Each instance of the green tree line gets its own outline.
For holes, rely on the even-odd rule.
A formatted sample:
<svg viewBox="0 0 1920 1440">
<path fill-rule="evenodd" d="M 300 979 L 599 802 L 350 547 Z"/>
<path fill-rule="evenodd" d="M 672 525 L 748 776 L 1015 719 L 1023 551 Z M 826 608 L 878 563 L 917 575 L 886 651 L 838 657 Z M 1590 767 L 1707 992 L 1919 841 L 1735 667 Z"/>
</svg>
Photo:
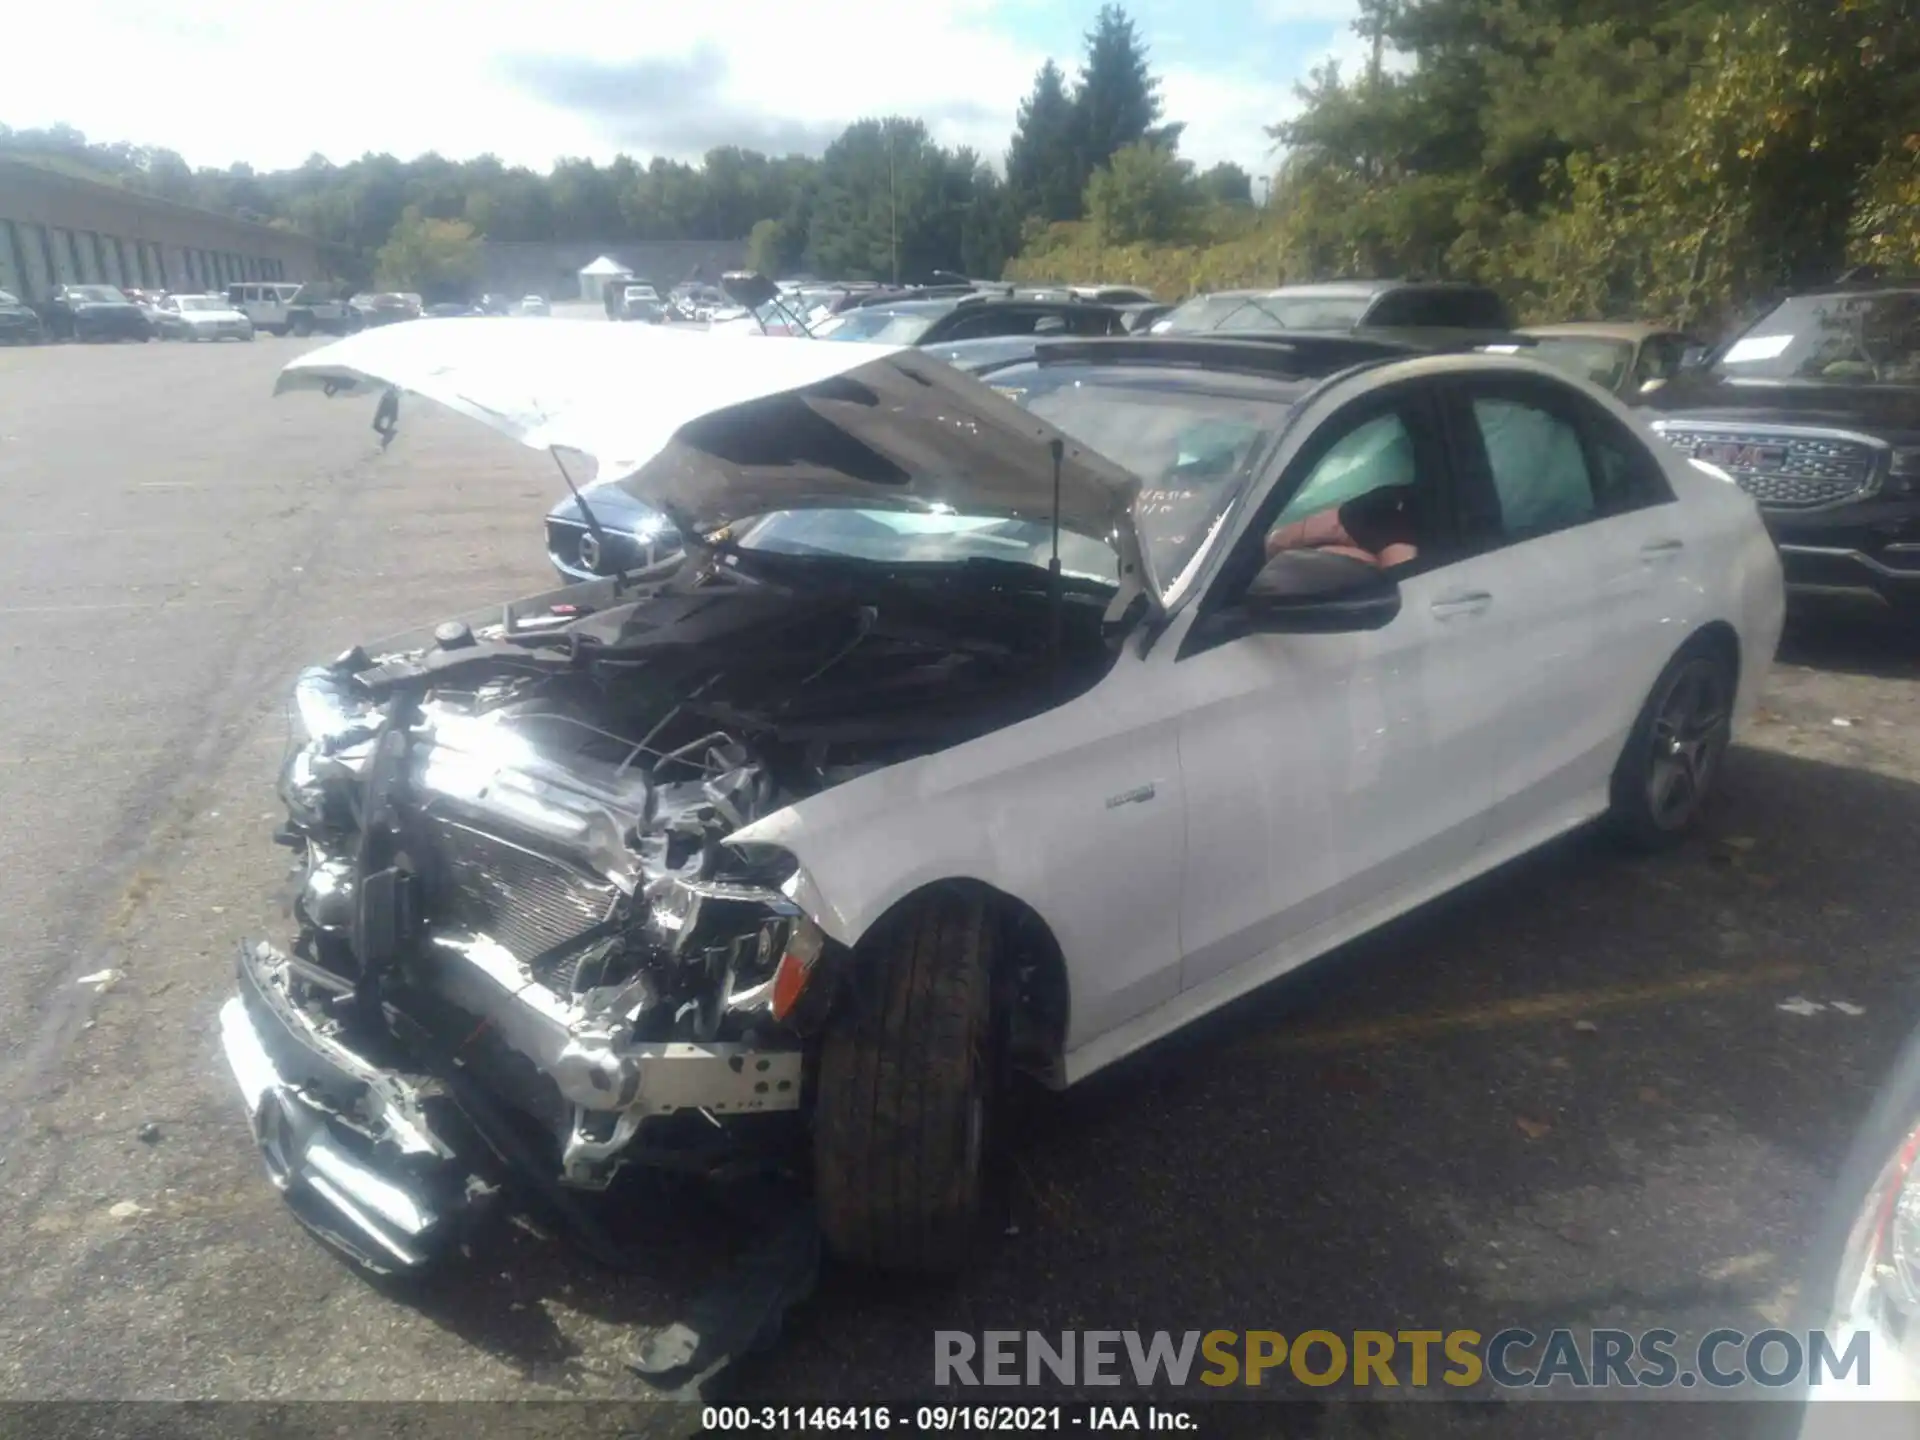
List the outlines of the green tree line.
<svg viewBox="0 0 1920 1440">
<path fill-rule="evenodd" d="M 1211 238 L 1183 233 L 1177 212 L 1143 236 L 1085 220 L 1036 235 L 1010 269 L 1024 278 L 1097 278 L 1147 283 L 1169 292 L 1349 275 L 1453 277 L 1494 284 L 1530 319 L 1641 316 L 1713 325 L 1781 290 L 1830 281 L 1857 264 L 1920 267 L 1920 2 L 1899 0 L 1361 0 L 1360 30 L 1374 58 L 1355 76 L 1326 66 L 1299 88 L 1300 112 L 1268 130 L 1283 159 L 1259 223 Z"/>
<path fill-rule="evenodd" d="M 349 280 L 458 271 L 472 262 L 460 249 L 469 240 L 614 243 L 698 239 L 750 240 L 753 264 L 773 272 L 811 271 L 846 278 L 926 278 L 936 269 L 997 277 L 1034 222 L 1081 220 L 1091 178 L 1125 148 L 1146 141 L 1172 155 L 1180 127 L 1164 123 L 1144 44 L 1122 7 L 1110 4 L 1098 12 L 1073 82 L 1050 60 L 1012 138 L 1005 179 L 974 150 L 940 146 L 919 119 L 870 117 L 852 124 L 818 156 L 772 156 L 730 145 L 712 150 L 696 165 L 660 158 L 560 159 L 547 174 L 485 156 L 461 162 L 430 154 L 407 160 L 375 153 L 339 164 L 317 153 L 296 169 L 260 172 L 247 164 L 195 169 L 170 150 L 91 142 L 72 127 L 13 131 L 0 126 L 0 149 L 170 199 L 294 228 L 328 244 Z M 1248 177 L 1228 166 L 1208 182 L 1244 199 Z M 1115 215 L 1152 214 L 1122 196 L 1112 204 Z"/>
</svg>

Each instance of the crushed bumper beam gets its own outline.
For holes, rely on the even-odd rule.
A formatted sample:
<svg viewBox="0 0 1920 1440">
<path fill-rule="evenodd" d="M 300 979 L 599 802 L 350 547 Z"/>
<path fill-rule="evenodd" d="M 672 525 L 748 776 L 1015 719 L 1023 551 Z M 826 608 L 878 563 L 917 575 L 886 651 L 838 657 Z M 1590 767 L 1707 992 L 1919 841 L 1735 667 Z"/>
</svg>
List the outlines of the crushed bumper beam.
<svg viewBox="0 0 1920 1440">
<path fill-rule="evenodd" d="M 505 1174 L 542 1161 L 507 1144 L 492 1100 L 461 1073 L 420 1074 L 362 1052 L 324 1012 L 296 1002 L 289 992 L 295 962 L 267 943 L 242 943 L 237 967 L 238 993 L 220 1009 L 219 1033 L 269 1176 L 306 1228 L 364 1267 L 383 1274 L 421 1270 L 461 1245 L 494 1202 Z M 445 998 L 488 1023 L 551 1076 L 575 1079 L 592 1107 L 573 1102 L 571 1130 L 560 1133 L 557 1166 L 526 1177 L 539 1187 L 603 1188 L 631 1149 L 644 1119 L 697 1109 L 715 1117 L 799 1109 L 802 1078 L 801 1052 L 735 1045 L 620 1041 L 608 1027 L 583 1025 L 553 1005 L 528 1004 L 532 986 L 516 993 L 486 969 L 457 961 L 441 973 Z"/>
<path fill-rule="evenodd" d="M 454 1141 L 443 1131 L 464 1131 L 457 1110 L 433 1078 L 403 1074 L 372 1062 L 323 1029 L 286 994 L 287 960 L 271 946 L 242 944 L 237 968 L 238 992 L 220 1009 L 219 1028 L 223 1051 L 237 1082 L 269 1177 L 304 1226 L 366 1269 L 386 1274 L 419 1271 L 458 1247 L 493 1201 L 498 1188 L 467 1164 L 456 1144 L 476 1154 L 464 1134 Z"/>
</svg>

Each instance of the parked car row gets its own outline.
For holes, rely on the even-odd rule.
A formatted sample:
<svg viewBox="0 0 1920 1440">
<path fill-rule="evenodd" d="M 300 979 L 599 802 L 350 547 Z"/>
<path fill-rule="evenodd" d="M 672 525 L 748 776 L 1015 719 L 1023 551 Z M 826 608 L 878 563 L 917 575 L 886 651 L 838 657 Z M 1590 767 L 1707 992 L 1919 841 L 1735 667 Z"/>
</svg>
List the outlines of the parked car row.
<svg viewBox="0 0 1920 1440">
<path fill-rule="evenodd" d="M 1211 339 L 1284 344 L 1298 337 L 1339 335 L 1418 350 L 1469 350 L 1524 357 L 1569 374 L 1645 412 L 1665 442 L 1722 472 L 1754 499 L 1780 548 L 1789 591 L 1800 599 L 1859 602 L 1920 618 L 1920 281 L 1855 278 L 1815 293 L 1787 297 L 1722 346 L 1670 326 L 1616 320 L 1516 327 L 1502 299 L 1490 289 L 1469 284 L 1394 280 L 1340 281 L 1198 295 L 1172 308 L 1147 328 L 1154 340 Z M 1027 361 L 1055 342 L 1128 334 L 1127 307 L 1146 304 L 1135 292 L 1078 287 L 1024 289 L 971 282 L 907 288 L 807 286 L 779 289 L 760 277 L 729 276 L 729 293 L 753 306 L 715 332 L 917 347 L 974 371 Z M 590 534 L 570 495 L 547 516 L 548 553 L 557 571 L 569 581 L 654 565 L 679 554 L 679 543 L 664 517 L 610 496 L 618 522 L 604 538 Z"/>
<path fill-rule="evenodd" d="M 254 330 L 247 317 L 221 295 L 173 295 L 101 285 L 63 285 L 36 308 L 8 292 L 0 291 L 0 343 L 33 344 L 61 340 L 85 342 L 147 341 L 155 339 L 213 340 L 227 338 L 250 341 Z"/>
<path fill-rule="evenodd" d="M 223 294 L 178 294 L 97 284 L 62 285 L 36 307 L 0 290 L 0 344 L 38 344 L 46 341 L 251 340 L 260 332 L 277 335 L 350 334 L 369 328 L 430 316 L 495 314 L 548 315 L 547 299 L 531 294 L 508 306 L 503 300 L 483 305 L 452 303 L 424 304 L 421 295 L 401 292 L 357 292 L 329 283 L 251 282 L 231 284 Z"/>
</svg>

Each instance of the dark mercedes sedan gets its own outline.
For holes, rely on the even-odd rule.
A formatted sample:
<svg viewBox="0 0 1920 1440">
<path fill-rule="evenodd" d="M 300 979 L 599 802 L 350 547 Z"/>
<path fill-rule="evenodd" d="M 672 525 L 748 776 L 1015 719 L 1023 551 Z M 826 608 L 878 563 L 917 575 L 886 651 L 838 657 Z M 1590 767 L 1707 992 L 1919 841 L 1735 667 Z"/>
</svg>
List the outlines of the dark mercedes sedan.
<svg viewBox="0 0 1920 1440">
<path fill-rule="evenodd" d="M 36 312 L 9 292 L 0 289 L 0 344 L 37 344 L 44 338 L 41 320 Z"/>
<path fill-rule="evenodd" d="M 678 558 L 683 550 L 680 534 L 665 515 L 633 499 L 617 485 L 591 486 L 585 495 L 602 532 L 599 536 L 588 525 L 573 495 L 566 496 L 549 511 L 546 522 L 547 546 L 550 561 L 565 581 L 574 582 L 598 579 L 621 571 L 632 573 Z"/>
<path fill-rule="evenodd" d="M 43 316 L 47 330 L 55 339 L 96 340 L 148 340 L 152 338 L 152 327 L 144 312 L 119 289 L 108 284 L 61 285 L 44 307 Z"/>
</svg>

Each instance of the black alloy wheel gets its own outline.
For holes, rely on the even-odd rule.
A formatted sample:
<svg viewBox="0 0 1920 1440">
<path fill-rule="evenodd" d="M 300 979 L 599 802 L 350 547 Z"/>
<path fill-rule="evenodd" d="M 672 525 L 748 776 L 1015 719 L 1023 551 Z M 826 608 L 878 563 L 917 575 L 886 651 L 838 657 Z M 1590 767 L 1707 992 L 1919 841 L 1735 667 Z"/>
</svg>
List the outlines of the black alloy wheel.
<svg viewBox="0 0 1920 1440">
<path fill-rule="evenodd" d="M 1662 830 L 1682 830 L 1691 823 L 1712 785 L 1729 738 L 1731 700 L 1722 666 L 1709 657 L 1691 658 L 1671 680 L 1652 726 L 1648 789 L 1649 814 Z"/>
<path fill-rule="evenodd" d="M 1618 833 L 1640 849 L 1660 849 L 1675 843 L 1695 826 L 1719 773 L 1730 739 L 1735 687 L 1733 667 L 1721 645 L 1697 641 L 1682 649 L 1662 672 L 1627 741 L 1613 778 L 1611 818 Z"/>
</svg>

